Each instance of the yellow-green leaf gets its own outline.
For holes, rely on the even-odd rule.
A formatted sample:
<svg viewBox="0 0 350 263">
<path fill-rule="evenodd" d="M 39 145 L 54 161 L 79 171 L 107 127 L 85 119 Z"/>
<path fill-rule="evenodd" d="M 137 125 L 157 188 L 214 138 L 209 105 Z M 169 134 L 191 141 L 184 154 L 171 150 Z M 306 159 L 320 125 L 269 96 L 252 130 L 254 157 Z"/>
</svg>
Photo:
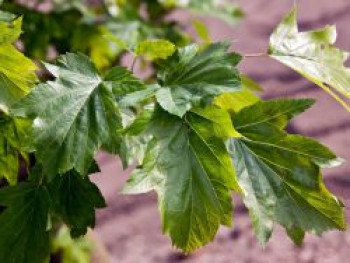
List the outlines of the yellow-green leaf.
<svg viewBox="0 0 350 263">
<path fill-rule="evenodd" d="M 30 89 L 34 86 L 37 81 L 35 70 L 37 69 L 35 64 L 31 60 L 27 58 L 14 47 L 13 43 L 17 40 L 21 33 L 22 18 L 19 18 L 11 22 L 0 22 L 0 73 L 6 76 L 10 81 L 14 83 L 21 92 L 22 96 L 28 93 Z"/>
<path fill-rule="evenodd" d="M 208 44 L 212 42 L 209 31 L 208 30 L 206 26 L 203 22 L 199 20 L 194 20 L 192 24 L 198 35 L 205 44 Z"/>
<path fill-rule="evenodd" d="M 295 7 L 291 12 L 286 16 L 280 24 L 274 31 L 270 38 L 269 55 L 273 58 L 290 67 L 323 89 L 328 92 L 350 111 L 350 108 L 332 89 L 347 97 L 350 97 L 350 69 L 344 66 L 344 62 L 348 59 L 348 53 L 334 46 L 337 34 L 335 26 L 330 26 L 312 31 L 303 32 L 299 32 L 297 22 L 297 12 Z"/>
<path fill-rule="evenodd" d="M 139 56 L 143 56 L 150 60 L 161 59 L 165 59 L 170 56 L 175 52 L 175 45 L 170 42 L 166 40 L 158 39 L 154 39 L 152 40 L 146 40 L 139 43 L 138 44 L 135 50 L 135 54 Z"/>
</svg>

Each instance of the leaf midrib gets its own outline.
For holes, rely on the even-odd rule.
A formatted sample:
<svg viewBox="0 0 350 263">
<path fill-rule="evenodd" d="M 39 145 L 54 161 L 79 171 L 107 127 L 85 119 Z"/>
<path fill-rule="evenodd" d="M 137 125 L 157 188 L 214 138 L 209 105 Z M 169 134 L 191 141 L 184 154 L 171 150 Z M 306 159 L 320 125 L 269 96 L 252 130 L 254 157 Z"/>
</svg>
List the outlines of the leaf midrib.
<svg viewBox="0 0 350 263">
<path fill-rule="evenodd" d="M 339 226 L 337 222 L 335 222 L 333 218 L 331 218 L 327 215 L 315 207 L 306 200 L 304 199 L 302 195 L 299 194 L 299 192 L 295 191 L 293 185 L 289 185 L 291 184 L 287 181 L 286 181 L 277 173 L 266 164 L 263 162 L 272 172 L 274 174 L 281 180 L 283 186 L 288 194 L 288 195 L 295 203 L 299 210 L 298 202 L 291 196 L 289 192 L 285 187 L 287 186 L 292 190 L 299 196 L 300 196 L 303 201 L 308 204 L 308 206 L 319 213 L 332 222 L 336 225 Z M 258 155 L 252 150 L 247 146 L 244 144 L 249 151 L 258 159 L 260 159 Z"/>
</svg>

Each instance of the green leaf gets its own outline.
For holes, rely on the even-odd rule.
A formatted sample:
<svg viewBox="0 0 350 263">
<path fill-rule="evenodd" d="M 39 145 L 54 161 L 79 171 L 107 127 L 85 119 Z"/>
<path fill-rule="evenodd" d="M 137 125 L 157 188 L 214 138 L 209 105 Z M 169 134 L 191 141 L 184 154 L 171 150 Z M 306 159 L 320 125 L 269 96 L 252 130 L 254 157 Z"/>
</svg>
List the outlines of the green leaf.
<svg viewBox="0 0 350 263">
<path fill-rule="evenodd" d="M 81 23 L 78 19 L 76 27 L 72 32 L 71 48 L 67 50 L 74 52 L 82 52 L 88 55 L 94 63 L 98 69 L 103 69 L 107 68 L 111 65 L 118 53 L 110 39 L 104 35 L 111 35 L 108 29 L 105 24 L 96 26 L 96 25 L 87 24 Z M 67 22 L 63 21 L 58 21 L 59 25 L 57 26 L 62 26 Z M 66 19 L 67 15 L 63 14 L 64 17 L 60 20 Z M 68 19 L 68 23 L 72 23 L 72 21 Z M 56 44 L 53 38 L 53 44 Z M 66 36 L 67 39 L 71 36 Z"/>
<path fill-rule="evenodd" d="M 42 263 L 47 261 L 49 257 L 49 234 L 47 230 L 49 207 L 49 196 L 46 189 L 42 186 L 36 185 L 32 183 L 22 183 L 13 187 L 7 187 L 0 189 L 0 205 L 7 208 L 0 214 L 0 222 L 1 226 L 0 231 L 0 262 L 15 263 Z"/>
<path fill-rule="evenodd" d="M 11 20 L 4 22 L 0 22 L 0 178 L 6 177 L 7 182 L 11 185 L 17 184 L 17 176 L 19 168 L 19 156 L 26 160 L 26 155 L 23 150 L 23 140 L 26 136 L 28 126 L 26 121 L 15 118 L 11 115 L 11 107 L 23 97 L 37 81 L 34 71 L 36 67 L 29 59 L 24 56 L 12 45 L 17 40 L 21 32 L 21 27 L 22 19 L 19 18 L 13 21 Z"/>
<path fill-rule="evenodd" d="M 111 88 L 115 96 L 118 101 L 124 97 L 126 95 L 140 90 L 144 90 L 146 88 L 142 81 L 135 77 L 132 73 L 132 72 L 125 68 L 121 67 L 115 67 L 113 68 L 107 72 L 104 78 L 104 84 L 110 88 Z"/>
<path fill-rule="evenodd" d="M 7 182 L 11 185 L 17 184 L 17 178 L 19 167 L 19 157 L 26 159 L 26 154 L 23 146 L 24 139 L 28 137 L 30 122 L 18 118 L 14 118 L 11 114 L 11 107 L 23 97 L 30 89 L 36 80 L 34 72 L 35 66 L 30 60 L 26 58 L 12 46 L 12 42 L 18 38 L 21 31 L 21 19 L 16 20 L 8 23 L 0 22 L 0 98 L 0 178 L 6 177 Z"/>
<path fill-rule="evenodd" d="M 252 79 L 245 75 L 241 74 L 242 88 L 246 90 L 254 91 L 258 91 L 259 92 L 263 91 L 263 90 L 259 84 Z"/>
<path fill-rule="evenodd" d="M 114 153 L 118 151 L 120 143 L 120 135 L 116 132 L 122 128 L 119 109 L 114 97 L 125 93 L 133 88 L 126 85 L 135 85 L 135 81 L 131 79 L 125 69 L 115 68 L 112 73 L 108 74 L 105 79 L 102 79 L 92 63 L 85 55 L 68 54 L 60 58 L 57 65 L 46 64 L 46 68 L 56 77 L 55 81 L 39 85 L 17 105 L 15 112 L 18 115 L 34 116 L 34 140 L 37 152 L 37 156 L 42 163 L 46 174 L 62 174 L 74 168 L 81 174 L 86 174 L 95 153 L 102 147 Z"/>
<path fill-rule="evenodd" d="M 112 89 L 114 95 L 120 107 L 124 107 L 135 106 L 133 105 L 128 105 L 128 100 L 137 97 L 138 92 L 139 93 L 144 95 L 140 97 L 143 100 L 147 99 L 147 96 L 145 96 L 145 92 L 147 92 L 147 89 L 143 82 L 134 76 L 128 69 L 120 67 L 114 67 L 105 75 L 104 79 L 104 83 L 108 88 Z M 125 140 L 122 140 L 121 144 L 114 144 L 113 141 L 118 141 L 120 136 L 117 132 L 114 135 L 115 138 L 111 137 L 108 142 L 104 144 L 103 148 L 108 151 L 112 153 L 116 154 L 121 152 L 124 145 Z M 134 97 L 130 98 L 129 94 Z"/>
<path fill-rule="evenodd" d="M 241 75 L 242 86 L 242 90 L 236 92 L 224 93 L 214 99 L 214 104 L 230 113 L 232 115 L 238 112 L 242 109 L 246 107 L 250 106 L 260 101 L 260 98 L 251 91 L 260 91 L 262 90 L 259 85 L 249 78 L 244 75 Z"/>
<path fill-rule="evenodd" d="M 201 15 L 210 16 L 218 18 L 223 20 L 231 25 L 236 25 L 245 15 L 243 11 L 236 5 L 231 3 L 233 1 L 225 0 L 191 0 L 188 5 L 189 9 L 194 12 L 198 13 Z"/>
<path fill-rule="evenodd" d="M 240 118 L 237 119 L 235 123 L 235 127 L 242 129 L 247 133 L 250 129 L 254 131 L 255 127 L 259 125 L 272 124 L 277 127 L 281 128 L 285 128 L 287 124 L 290 119 L 306 110 L 314 104 L 314 100 L 310 99 L 300 99 L 296 100 L 286 99 L 280 99 L 278 100 L 272 100 L 265 102 L 261 102 L 257 103 L 250 107 L 243 109 L 243 113 Z"/>
<path fill-rule="evenodd" d="M 7 76 L 0 72 L 0 112 L 4 112 L 5 114 L 9 114 L 10 110 L 10 107 L 16 102 L 24 95 L 22 89 L 21 89 L 10 80 L 7 77 Z"/>
<path fill-rule="evenodd" d="M 246 107 L 254 104 L 260 101 L 259 97 L 247 90 L 243 90 L 241 91 L 229 93 L 225 93 L 215 98 L 214 103 L 214 104 L 223 109 L 227 111 L 232 115 L 237 112 Z"/>
<path fill-rule="evenodd" d="M 140 164 L 144 158 L 145 153 L 147 149 L 147 145 L 150 140 L 150 136 L 142 136 L 144 135 L 137 136 L 133 136 L 125 135 L 124 137 L 121 145 L 119 157 L 121 158 L 124 170 L 125 169 L 127 168 L 131 165 L 135 163 Z"/>
<path fill-rule="evenodd" d="M 241 56 L 236 53 L 228 53 L 227 50 L 230 44 L 226 43 L 209 44 L 204 50 L 199 51 L 198 47 L 194 45 L 185 47 L 178 50 L 177 53 L 167 60 L 158 73 L 159 84 L 163 87 L 156 92 L 156 97 L 159 104 L 167 111 L 177 116 L 181 117 L 193 107 L 210 103 L 213 98 L 225 92 L 239 91 L 241 83 L 239 74 L 235 67 L 241 59 Z"/>
<path fill-rule="evenodd" d="M 182 8 L 186 8 L 193 12 L 197 13 L 201 15 L 210 16 L 219 18 L 228 23 L 232 25 L 236 25 L 244 16 L 244 12 L 236 5 L 231 3 L 233 1 L 223 0 L 190 0 L 186 1 L 180 0 L 159 0 L 159 2 L 168 8 L 178 7 Z"/>
<path fill-rule="evenodd" d="M 269 53 L 271 57 L 290 67 L 328 92 L 339 101 L 350 111 L 350 107 L 329 88 L 332 88 L 347 97 L 350 97 L 350 70 L 344 66 L 344 62 L 348 59 L 348 53 L 341 50 L 334 46 L 336 39 L 336 28 L 333 26 L 328 26 L 324 28 L 313 31 L 303 32 L 298 31 L 296 8 L 294 7 L 290 13 L 285 17 L 281 23 L 275 30 L 271 36 L 270 40 Z"/>
<path fill-rule="evenodd" d="M 192 22 L 194 29 L 195 29 L 197 34 L 205 44 L 210 44 L 212 42 L 209 31 L 208 30 L 206 26 L 203 22 L 199 20 L 196 20 Z"/>
<path fill-rule="evenodd" d="M 16 89 L 15 93 L 20 93 L 22 96 L 29 92 L 30 88 L 34 86 L 37 81 L 37 78 L 34 71 L 37 69 L 35 65 L 31 60 L 27 58 L 16 49 L 13 44 L 19 37 L 21 33 L 22 18 L 18 18 L 12 22 L 0 22 L 0 78 L 2 79 L 2 83 L 10 81 L 14 84 L 12 84 L 6 88 Z M 4 76 L 8 77 L 4 80 Z M 2 90 L 5 87 L 0 87 Z"/>
<path fill-rule="evenodd" d="M 155 96 L 156 92 L 156 91 L 160 89 L 160 86 L 156 84 L 152 85 L 148 85 L 145 89 L 130 93 L 124 96 L 119 102 L 120 106 L 124 108 L 135 106 L 136 106 L 141 103 L 150 99 Z"/>
<path fill-rule="evenodd" d="M 305 235 L 305 233 L 302 229 L 298 228 L 290 228 L 286 230 L 286 231 L 289 237 L 291 238 L 295 245 L 300 246 L 302 245 Z"/>
<path fill-rule="evenodd" d="M 294 228 L 318 234 L 330 229 L 345 230 L 345 222 L 343 206 L 334 196 L 329 193 L 322 181 L 319 165 L 332 166 L 339 164 L 335 155 L 325 147 L 311 139 L 296 135 L 287 135 L 283 130 L 288 120 L 297 114 L 303 111 L 312 104 L 310 100 L 278 100 L 266 102 L 260 102 L 244 109 L 232 117 L 235 129 L 244 137 L 229 140 L 228 146 L 235 168 L 238 181 L 244 195 L 244 202 L 250 212 L 256 234 L 260 243 L 265 244 L 271 236 L 274 221 L 280 224 L 289 231 Z"/>
<path fill-rule="evenodd" d="M 0 178 L 6 178 L 10 185 L 12 185 L 16 184 L 19 167 L 19 161 L 18 157 L 19 157 L 18 151 L 14 148 L 7 144 L 6 138 L 3 138 L 3 136 L 0 136 L 0 157 L 1 155 L 0 162 Z"/>
<path fill-rule="evenodd" d="M 11 13 L 0 10 L 0 22 L 9 22 L 13 21 L 16 17 L 17 16 Z M 0 7 L 3 3 L 3 0 L 0 0 Z"/>
<path fill-rule="evenodd" d="M 170 42 L 166 40 L 158 39 L 152 39 L 154 40 L 149 40 L 141 41 L 137 46 L 135 50 L 135 55 L 139 56 L 143 56 L 151 60 L 161 59 L 165 59 L 173 54 L 176 50 L 175 45 Z"/>
<path fill-rule="evenodd" d="M 22 18 L 19 18 L 13 21 L 4 22 L 0 22 L 1 35 L 0 36 L 0 44 L 2 45 L 9 44 L 13 44 L 19 37 L 21 33 Z"/>
<path fill-rule="evenodd" d="M 185 252 L 189 252 L 210 242 L 214 237 L 220 225 L 230 226 L 232 219 L 232 205 L 230 189 L 239 191 L 229 157 L 224 144 L 223 138 L 227 138 L 232 131 L 232 126 L 229 122 L 229 117 L 223 110 L 212 108 L 204 110 L 197 109 L 186 114 L 184 120 L 169 114 L 162 110 L 158 109 L 151 123 L 150 131 L 154 138 L 149 144 L 142 166 L 134 171 L 124 188 L 124 193 L 133 194 L 146 192 L 154 190 L 158 193 L 159 208 L 161 215 L 164 232 L 170 235 L 174 245 L 180 248 Z M 225 120 L 221 126 L 218 118 Z"/>
<path fill-rule="evenodd" d="M 87 14 L 88 12 L 87 6 L 86 5 L 83 0 L 54 0 L 53 3 L 54 7 L 53 7 L 56 12 L 63 12 L 69 10 L 77 10 L 83 14 Z"/>
<path fill-rule="evenodd" d="M 137 46 L 138 43 L 151 35 L 152 36 L 151 32 L 145 32 L 148 34 L 143 35 L 144 28 L 146 25 L 140 21 L 136 20 L 131 20 L 129 18 L 123 21 L 119 21 L 115 22 L 111 21 L 106 24 L 108 31 L 105 35 L 105 38 L 116 44 L 119 52 L 126 51 L 132 52 L 132 49 Z"/>
<path fill-rule="evenodd" d="M 122 161 L 124 169 L 125 169 L 135 161 L 139 164 L 143 161 L 144 155 L 146 151 L 147 145 L 151 138 L 151 136 L 146 134 L 147 127 L 153 115 L 150 110 L 143 110 L 132 122 L 132 123 L 127 126 L 123 131 L 123 135 L 124 135 L 120 151 L 120 157 Z"/>
<path fill-rule="evenodd" d="M 59 252 L 62 259 L 62 263 L 84 263 L 91 262 L 91 253 L 93 249 L 94 245 L 89 239 L 82 237 L 73 239 L 70 235 L 69 230 L 66 226 L 62 226 L 54 236 L 51 242 L 51 253 L 55 254 Z"/>
<path fill-rule="evenodd" d="M 13 21 L 16 17 L 14 14 L 0 10 L 0 22 L 9 22 Z M 0 0 L 0 7 L 3 4 L 3 0 Z"/>
<path fill-rule="evenodd" d="M 27 150 L 29 146 L 28 137 L 31 122 L 27 120 L 16 118 L 12 118 L 6 115 L 2 116 L 0 115 L 0 179 L 4 177 L 10 185 L 15 185 L 17 182 L 20 160 L 21 156 L 23 160 L 27 159 L 26 149 Z"/>
<path fill-rule="evenodd" d="M 77 237 L 86 234 L 88 227 L 95 227 L 95 208 L 103 208 L 107 206 L 101 193 L 95 184 L 91 183 L 88 177 L 82 178 L 82 176 L 73 170 L 63 175 L 58 175 L 48 186 L 55 214 L 66 224 L 70 227 L 72 237 L 76 238 Z"/>
</svg>

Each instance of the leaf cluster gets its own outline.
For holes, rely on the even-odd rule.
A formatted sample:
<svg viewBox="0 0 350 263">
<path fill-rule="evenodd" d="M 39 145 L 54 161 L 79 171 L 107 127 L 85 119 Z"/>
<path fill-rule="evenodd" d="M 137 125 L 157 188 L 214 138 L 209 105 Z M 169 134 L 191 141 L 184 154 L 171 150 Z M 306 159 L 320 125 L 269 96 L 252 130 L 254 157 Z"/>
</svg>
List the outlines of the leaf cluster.
<svg viewBox="0 0 350 263">
<path fill-rule="evenodd" d="M 12 0 L 4 2 L 2 9 L 8 14 L 24 15 L 23 31 L 24 33 L 21 37 L 26 55 L 32 58 L 44 60 L 48 57 L 56 58 L 56 54 L 63 54 L 67 52 L 80 52 L 88 55 L 99 69 L 106 69 L 118 63 L 126 45 L 132 49 L 136 49 L 137 44 L 141 41 L 151 39 L 167 39 L 178 46 L 187 45 L 192 38 L 186 32 L 184 26 L 178 21 L 168 21 L 165 16 L 177 8 L 185 8 L 190 11 L 205 15 L 211 10 L 217 10 L 214 14 L 234 24 L 240 20 L 242 15 L 237 6 L 232 5 L 229 12 L 215 1 L 207 1 L 205 7 L 198 1 L 189 0 L 187 6 L 175 2 L 171 4 L 166 1 L 147 0 L 129 1 L 115 1 L 105 0 L 96 5 L 86 5 L 82 0 L 66 1 L 68 0 L 53 1 L 52 5 L 40 9 L 40 1 L 34 1 L 37 5 L 33 9 L 33 4 L 24 5 Z M 146 6 L 147 16 L 139 14 L 143 4 Z"/>
<path fill-rule="evenodd" d="M 138 79 L 128 69 L 117 66 L 101 72 L 98 64 L 84 54 L 69 52 L 60 56 L 55 63 L 42 63 L 53 78 L 45 82 L 39 82 L 34 72 L 35 64 L 16 49 L 13 44 L 20 36 L 22 18 L 14 18 L 4 14 L 0 26 L 0 57 L 9 58 L 0 60 L 0 175 L 9 186 L 0 188 L 0 206 L 4 208 L 0 215 L 0 262 L 45 262 L 55 247 L 68 247 L 75 244 L 56 241 L 50 249 L 50 235 L 60 223 L 66 224 L 73 239 L 85 234 L 88 228 L 95 226 L 95 210 L 107 205 L 97 186 L 90 181 L 89 175 L 99 171 L 94 157 L 98 151 L 103 150 L 120 156 L 125 167 L 137 163 L 123 189 L 124 194 L 137 194 L 155 191 L 158 196 L 158 205 L 164 233 L 170 236 L 173 244 L 187 254 L 213 240 L 220 226 L 232 227 L 234 207 L 232 193 L 241 195 L 250 215 L 258 241 L 263 245 L 270 239 L 275 224 L 281 225 L 296 244 L 300 244 L 306 232 L 317 234 L 333 229 L 344 230 L 346 226 L 343 203 L 327 190 L 322 177 L 322 168 L 335 167 L 342 162 L 333 152 L 315 140 L 300 135 L 288 134 L 286 128 L 290 120 L 310 108 L 315 101 L 308 99 L 280 99 L 264 101 L 253 92 L 261 90 L 255 82 L 242 74 L 237 68 L 243 56 L 229 50 L 230 44 L 226 42 L 178 47 L 167 40 L 148 39 L 133 46 L 122 38 L 114 35 L 114 42 L 138 55 L 153 61 L 157 75 L 156 80 L 150 84 Z M 326 30 L 309 33 L 298 33 L 294 27 L 294 10 L 272 34 L 269 55 L 290 66 L 317 84 L 327 85 L 345 91 L 346 78 L 339 78 L 338 71 L 348 73 L 339 58 L 334 62 L 343 66 L 337 70 L 327 63 L 331 57 L 329 52 L 320 53 L 320 40 L 323 49 L 336 51 L 335 47 L 324 41 L 332 35 Z M 177 1 L 146 1 L 152 17 L 161 9 L 177 6 Z M 132 15 L 135 7 L 139 7 L 140 1 L 121 2 L 115 7 L 123 8 Z M 22 163 L 30 175 L 27 179 L 18 183 L 17 174 Z M 194 9 L 200 7 L 211 8 L 215 1 L 207 1 L 205 6 L 192 1 L 187 5 Z M 289 41 L 305 44 L 309 48 L 288 50 Z M 311 64 L 305 69 L 301 61 L 307 57 Z M 35 157 L 36 166 L 30 165 L 29 154 Z M 110 17 L 118 17 L 113 8 L 108 10 Z M 71 10 L 68 4 L 63 12 Z"/>
</svg>

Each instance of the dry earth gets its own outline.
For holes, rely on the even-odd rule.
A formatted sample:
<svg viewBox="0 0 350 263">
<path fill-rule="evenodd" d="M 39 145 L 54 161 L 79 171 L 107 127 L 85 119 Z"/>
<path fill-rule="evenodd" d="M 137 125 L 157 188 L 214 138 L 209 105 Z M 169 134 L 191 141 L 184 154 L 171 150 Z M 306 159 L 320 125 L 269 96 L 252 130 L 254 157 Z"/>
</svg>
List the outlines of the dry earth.
<svg viewBox="0 0 350 263">
<path fill-rule="evenodd" d="M 296 247 L 286 238 L 283 230 L 277 227 L 272 239 L 265 248 L 259 247 L 252 233 L 249 217 L 238 199 L 235 214 L 235 225 L 233 229 L 221 228 L 214 242 L 187 258 L 171 247 L 169 240 L 161 234 L 161 228 L 154 194 L 135 196 L 122 196 L 118 192 L 130 171 L 122 171 L 119 160 L 101 153 L 98 158 L 102 168 L 102 174 L 95 175 L 94 179 L 99 185 L 108 201 L 109 207 L 98 213 L 96 232 L 111 254 L 113 262 L 129 263 L 188 262 L 201 263 L 208 262 L 223 263 L 230 262 L 245 263 L 276 262 L 341 263 L 350 262 L 350 232 L 332 232 L 325 234 L 322 238 L 307 236 L 304 245 L 300 248 Z M 350 160 L 350 115 L 325 93 L 278 63 L 262 58 L 245 60 L 241 70 L 261 83 L 265 90 L 265 98 L 271 98 L 280 96 L 303 97 L 312 97 L 318 100 L 317 104 L 307 113 L 293 122 L 289 130 L 317 138 L 330 147 L 341 157 Z M 206 18 L 214 39 L 228 39 L 235 40 L 233 48 L 243 53 L 253 53 L 265 51 L 267 47 L 268 37 L 273 28 L 292 5 L 293 0 L 241 0 L 241 4 L 248 16 L 238 28 L 231 28 L 218 21 Z M 337 24 L 339 35 L 338 45 L 350 51 L 350 0 L 299 0 L 300 29 L 316 28 L 328 24 Z M 332 191 L 350 205 L 350 164 L 346 164 L 339 168 L 326 172 L 326 182 Z M 180 12 L 173 16 L 186 24 L 189 17 Z"/>
</svg>

